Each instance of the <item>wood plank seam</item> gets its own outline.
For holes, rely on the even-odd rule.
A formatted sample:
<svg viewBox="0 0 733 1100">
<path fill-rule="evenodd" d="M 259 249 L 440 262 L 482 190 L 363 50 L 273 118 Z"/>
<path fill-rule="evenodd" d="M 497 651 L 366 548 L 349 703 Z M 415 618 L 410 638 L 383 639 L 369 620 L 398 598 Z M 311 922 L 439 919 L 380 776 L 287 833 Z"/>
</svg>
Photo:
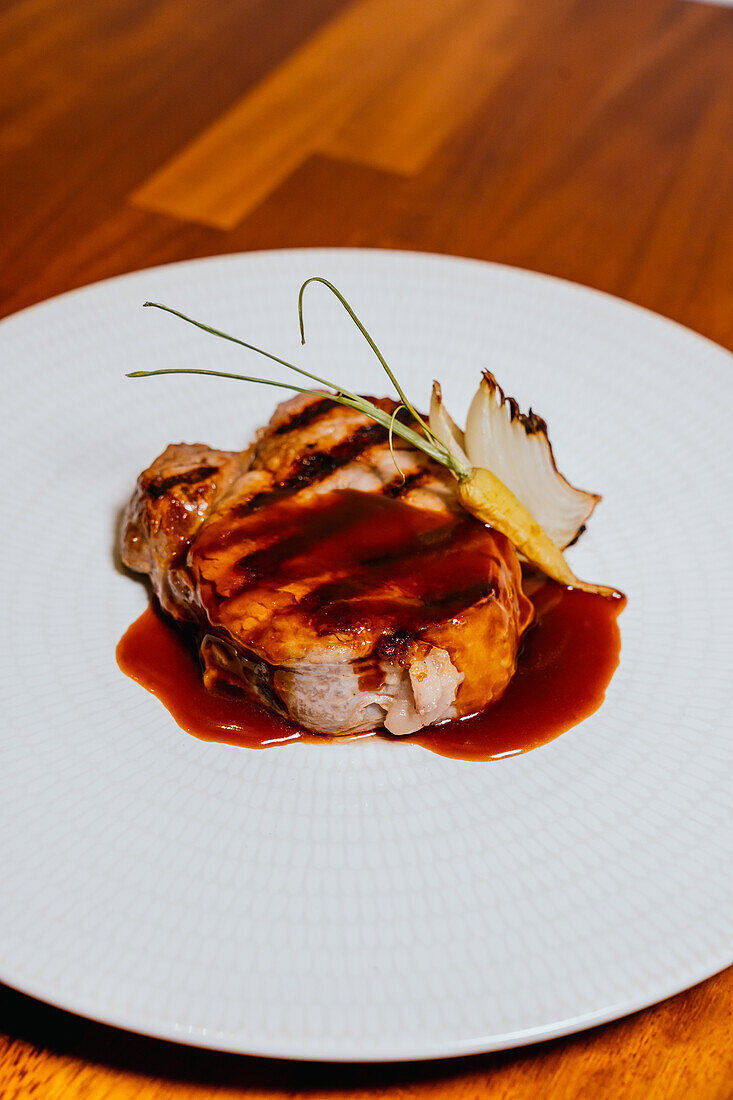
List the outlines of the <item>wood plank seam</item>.
<svg viewBox="0 0 733 1100">
<path fill-rule="evenodd" d="M 476 108 L 509 62 L 509 54 L 493 43 L 518 0 L 500 0 L 488 6 L 484 0 L 402 0 L 397 8 L 391 0 L 355 0 L 135 191 L 130 198 L 133 205 L 224 230 L 232 229 L 310 156 L 320 152 L 400 174 L 416 173 L 449 135 Z M 390 25 L 389 39 L 384 38 L 384 25 Z"/>
</svg>

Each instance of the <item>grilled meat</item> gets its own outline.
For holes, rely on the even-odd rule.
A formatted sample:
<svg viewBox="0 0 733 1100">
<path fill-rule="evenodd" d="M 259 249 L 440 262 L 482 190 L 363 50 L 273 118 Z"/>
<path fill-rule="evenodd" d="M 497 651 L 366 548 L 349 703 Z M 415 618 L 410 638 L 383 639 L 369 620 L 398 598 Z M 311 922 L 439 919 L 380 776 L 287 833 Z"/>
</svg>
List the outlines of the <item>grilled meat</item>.
<svg viewBox="0 0 733 1100">
<path fill-rule="evenodd" d="M 220 452 L 199 444 L 170 446 L 141 476 L 126 512 L 122 541 L 122 557 L 129 567 L 149 574 L 160 603 L 175 619 L 191 621 L 198 627 L 204 679 L 209 689 L 236 688 L 310 729 L 336 735 L 383 727 L 396 734 L 409 734 L 429 724 L 478 711 L 500 696 L 514 671 L 521 634 L 531 621 L 533 608 L 521 590 L 521 575 L 514 548 L 502 535 L 481 525 L 457 504 L 452 475 L 421 452 L 400 441 L 391 457 L 386 430 L 360 413 L 338 406 L 324 396 L 301 395 L 279 406 L 254 446 L 243 452 Z M 377 403 L 391 413 L 395 403 L 383 399 Z"/>
</svg>

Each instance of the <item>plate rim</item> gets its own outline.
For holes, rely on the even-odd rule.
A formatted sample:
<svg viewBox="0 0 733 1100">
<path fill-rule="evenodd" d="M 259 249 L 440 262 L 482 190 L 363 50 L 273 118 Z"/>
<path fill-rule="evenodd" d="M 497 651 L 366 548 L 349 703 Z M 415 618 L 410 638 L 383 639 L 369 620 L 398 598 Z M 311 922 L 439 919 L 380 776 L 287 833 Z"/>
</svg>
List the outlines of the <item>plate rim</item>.
<svg viewBox="0 0 733 1100">
<path fill-rule="evenodd" d="M 244 1041 L 238 1032 L 209 1032 L 204 1026 L 176 1024 L 153 1017 L 146 1019 L 131 1014 L 100 1011 L 91 997 L 71 997 L 13 972 L 13 968 L 0 961 L 0 980 L 10 988 L 56 1008 L 128 1032 L 203 1049 L 291 1061 L 374 1064 L 434 1060 L 463 1057 L 526 1046 L 573 1034 L 622 1018 L 655 1005 L 706 980 L 733 964 L 733 948 L 697 966 L 687 966 L 683 977 L 657 984 L 653 991 L 545 1025 L 501 1033 L 484 1034 L 440 1044 L 404 1045 L 372 1044 L 372 1048 L 354 1050 L 342 1043 L 337 1047 L 292 1040 L 287 1043 Z M 554 275 L 491 260 L 411 249 L 318 246 L 230 252 L 183 259 L 136 269 L 84 284 L 22 308 L 0 319 L 0 339 L 3 325 L 25 322 L 34 312 L 114 284 L 124 283 L 144 275 L 171 269 L 200 267 L 224 261 L 233 265 L 249 258 L 277 256 L 283 259 L 316 255 L 324 260 L 330 255 L 350 257 L 396 256 L 469 268 L 511 272 L 533 281 L 557 284 L 578 297 L 599 298 L 662 322 L 668 330 L 702 341 L 733 359 L 733 351 L 692 328 L 641 305 L 599 289 Z"/>
<path fill-rule="evenodd" d="M 498 261 L 427 250 L 352 246 L 297 246 L 283 248 L 261 249 L 216 253 L 137 268 L 101 279 L 88 282 L 22 307 L 0 318 L 0 326 L 47 306 L 113 283 L 123 282 L 148 273 L 190 266 L 255 257 L 336 253 L 340 255 L 365 256 L 382 255 L 401 256 L 482 268 L 490 267 L 500 271 L 507 271 L 535 280 L 550 282 L 571 288 L 573 292 L 611 301 L 625 309 L 644 314 L 679 332 L 692 336 L 733 357 L 733 347 L 729 348 L 687 325 L 638 303 L 596 287 L 553 274 Z"/>
<path fill-rule="evenodd" d="M 593 1011 L 542 1026 L 451 1041 L 442 1046 L 432 1043 L 425 1046 L 411 1046 L 352 1051 L 344 1047 L 305 1045 L 290 1041 L 286 1052 L 278 1042 L 244 1045 L 236 1032 L 206 1035 L 207 1029 L 190 1025 L 175 1026 L 153 1017 L 142 1026 L 140 1021 L 132 1022 L 123 1014 L 97 1012 L 83 997 L 78 999 L 55 995 L 52 1001 L 46 993 L 36 991 L 33 983 L 15 982 L 0 965 L 0 982 L 16 991 L 55 1008 L 128 1033 L 204 1050 L 273 1060 L 347 1065 L 439 1061 L 486 1054 L 525 1047 L 580 1033 L 630 1016 L 685 992 L 733 966 L 733 950 L 721 967 L 718 961 L 700 971 L 689 972 L 681 987 L 676 981 L 660 988 L 650 997 L 630 998 Z"/>
</svg>

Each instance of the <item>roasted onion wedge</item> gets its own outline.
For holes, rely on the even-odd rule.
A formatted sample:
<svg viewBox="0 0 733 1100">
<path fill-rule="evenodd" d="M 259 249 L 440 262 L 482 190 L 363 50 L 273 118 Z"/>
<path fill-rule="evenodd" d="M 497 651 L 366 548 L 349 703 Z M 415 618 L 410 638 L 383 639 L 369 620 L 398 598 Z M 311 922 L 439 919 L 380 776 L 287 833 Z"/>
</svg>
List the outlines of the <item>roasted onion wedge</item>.
<svg viewBox="0 0 733 1100">
<path fill-rule="evenodd" d="M 465 450 L 465 434 L 458 426 L 447 411 L 443 403 L 440 383 L 436 379 L 433 383 L 429 419 L 429 428 L 451 454 L 456 459 L 468 467 L 470 463 Z"/>
<path fill-rule="evenodd" d="M 544 420 L 531 411 L 527 414 L 521 413 L 515 400 L 507 397 L 490 372 L 486 371 L 470 406 L 467 418 L 463 449 L 471 466 L 491 470 L 525 507 L 556 546 L 563 549 L 577 538 L 600 499 L 599 495 L 574 488 L 557 469 Z M 431 407 L 431 427 L 445 444 L 449 446 L 441 431 L 433 427 L 433 415 Z M 440 417 L 449 415 L 444 410 L 436 412 L 436 427 Z M 440 408 L 440 390 L 435 403 Z"/>
<path fill-rule="evenodd" d="M 491 374 L 486 371 L 469 410 L 466 433 L 461 431 L 444 407 L 440 383 L 434 381 L 430 412 L 430 429 L 458 463 L 469 467 L 469 473 L 458 475 L 458 497 L 461 505 L 478 518 L 506 535 L 521 555 L 559 583 L 605 596 L 614 595 L 614 589 L 581 581 L 571 570 L 561 549 L 576 538 L 600 497 L 573 488 L 556 468 L 544 421 L 532 413 L 522 414 L 513 398 L 507 399 Z M 498 471 L 514 483 L 510 486 Z"/>
</svg>

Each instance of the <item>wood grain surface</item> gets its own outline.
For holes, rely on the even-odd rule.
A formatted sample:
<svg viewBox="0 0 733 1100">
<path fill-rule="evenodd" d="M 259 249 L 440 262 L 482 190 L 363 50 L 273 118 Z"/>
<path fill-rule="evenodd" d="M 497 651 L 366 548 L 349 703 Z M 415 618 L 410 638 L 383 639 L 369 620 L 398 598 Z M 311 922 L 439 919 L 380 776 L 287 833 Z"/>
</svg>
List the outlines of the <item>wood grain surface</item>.
<svg viewBox="0 0 733 1100">
<path fill-rule="evenodd" d="M 5 314 L 81 284 L 152 264 L 221 252 L 304 245 L 359 245 L 457 253 L 549 272 L 628 298 L 733 348 L 733 10 L 686 0 L 267 0 L 100 0 L 75 5 L 58 0 L 0 0 L 0 313 Z M 131 1035 L 77 1018 L 0 986 L 0 1096 L 189 1098 L 286 1097 L 596 1098 L 733 1098 L 732 970 L 654 1008 L 584 1034 L 513 1052 L 445 1062 L 377 1067 L 345 1067 L 276 1062 L 203 1052 Z"/>
</svg>

